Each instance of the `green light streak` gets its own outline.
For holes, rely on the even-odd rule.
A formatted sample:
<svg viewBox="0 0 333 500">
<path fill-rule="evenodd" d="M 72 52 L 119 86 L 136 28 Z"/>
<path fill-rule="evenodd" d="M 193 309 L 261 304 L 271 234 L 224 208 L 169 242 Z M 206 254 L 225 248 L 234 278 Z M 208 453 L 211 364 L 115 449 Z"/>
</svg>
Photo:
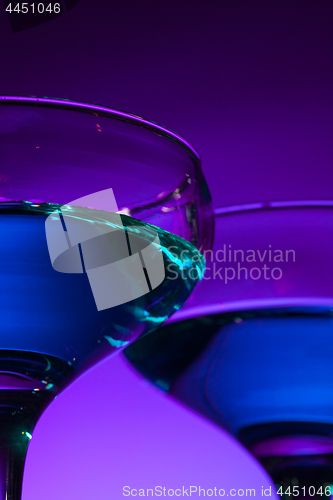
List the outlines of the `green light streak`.
<svg viewBox="0 0 333 500">
<path fill-rule="evenodd" d="M 119 340 L 111 338 L 113 337 L 107 336 L 105 334 L 104 338 L 109 342 L 111 346 L 118 348 L 128 344 L 129 342 L 127 341 Z"/>
</svg>

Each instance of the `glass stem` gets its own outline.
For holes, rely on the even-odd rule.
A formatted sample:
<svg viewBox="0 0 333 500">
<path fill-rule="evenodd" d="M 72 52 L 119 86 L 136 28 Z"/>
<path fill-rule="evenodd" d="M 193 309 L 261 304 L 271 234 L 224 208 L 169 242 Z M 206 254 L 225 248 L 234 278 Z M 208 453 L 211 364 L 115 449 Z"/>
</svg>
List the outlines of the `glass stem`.
<svg viewBox="0 0 333 500">
<path fill-rule="evenodd" d="M 21 430 L 21 428 L 12 429 L 10 425 L 6 424 L 1 417 L 0 419 L 0 500 L 21 500 L 23 474 L 26 455 L 31 434 Z"/>
<path fill-rule="evenodd" d="M 45 394 L 41 391 L 15 390 L 6 390 L 0 389 L 0 500 L 21 500 L 23 474 L 26 455 L 30 439 L 31 439 L 33 430 L 40 416 L 43 412 L 52 398 L 52 394 Z"/>
<path fill-rule="evenodd" d="M 2 441 L 0 453 L 0 500 L 21 500 L 22 486 L 24 466 L 28 443 L 17 445 L 8 446 L 8 444 Z"/>
</svg>

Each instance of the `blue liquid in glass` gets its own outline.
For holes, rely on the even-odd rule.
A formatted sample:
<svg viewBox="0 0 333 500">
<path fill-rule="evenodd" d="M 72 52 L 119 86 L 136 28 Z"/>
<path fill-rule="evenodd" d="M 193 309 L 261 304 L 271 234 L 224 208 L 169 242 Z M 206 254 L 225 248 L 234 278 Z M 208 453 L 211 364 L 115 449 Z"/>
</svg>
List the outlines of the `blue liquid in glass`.
<svg viewBox="0 0 333 500">
<path fill-rule="evenodd" d="M 38 416 L 51 399 L 77 375 L 105 357 L 155 329 L 182 305 L 191 292 L 204 266 L 203 258 L 193 246 L 181 238 L 154 227 L 159 237 L 165 270 L 165 278 L 161 284 L 146 294 L 134 300 L 108 309 L 98 311 L 86 273 L 76 274 L 57 272 L 52 267 L 45 234 L 45 220 L 58 207 L 54 205 L 11 202 L 0 204 L 0 280 L 0 420 L 11 414 L 11 427 L 17 438 L 17 430 L 13 422 L 24 422 L 23 438 L 30 434 Z M 134 231 L 138 239 L 145 240 L 151 226 L 122 214 L 122 223 L 127 231 Z M 71 208 L 72 217 L 79 219 L 91 217 L 93 223 L 104 224 L 109 214 L 102 211 L 75 208 Z M 192 269 L 198 270 L 190 275 Z"/>
</svg>

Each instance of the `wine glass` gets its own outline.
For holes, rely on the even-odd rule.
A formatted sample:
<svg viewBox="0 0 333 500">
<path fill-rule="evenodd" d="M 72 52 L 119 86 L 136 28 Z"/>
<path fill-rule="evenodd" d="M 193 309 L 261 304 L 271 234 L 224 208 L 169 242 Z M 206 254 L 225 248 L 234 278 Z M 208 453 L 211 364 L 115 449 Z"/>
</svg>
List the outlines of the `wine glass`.
<svg viewBox="0 0 333 500">
<path fill-rule="evenodd" d="M 153 331 L 181 306 L 202 276 L 205 260 L 197 248 L 210 248 L 213 234 L 213 218 L 209 192 L 202 173 L 200 158 L 189 144 L 172 132 L 141 118 L 99 106 L 45 98 L 8 96 L 0 98 L 0 195 L 1 255 L 0 407 L 0 499 L 20 500 L 25 455 L 34 426 L 42 413 L 55 396 L 80 374 L 108 355 L 121 350 L 139 337 Z"/>
<path fill-rule="evenodd" d="M 333 292 L 331 282 L 333 271 L 332 250 L 333 202 L 329 200 L 291 200 L 282 202 L 256 203 L 216 209 L 216 230 L 213 251 L 204 252 L 208 263 L 204 278 L 185 306 L 152 337 L 146 336 L 124 350 L 126 357 L 144 376 L 168 393 L 226 430 L 242 443 L 260 462 L 271 476 L 281 497 L 324 498 L 332 494 L 333 474 L 333 371 L 332 359 L 333 339 Z"/>
</svg>

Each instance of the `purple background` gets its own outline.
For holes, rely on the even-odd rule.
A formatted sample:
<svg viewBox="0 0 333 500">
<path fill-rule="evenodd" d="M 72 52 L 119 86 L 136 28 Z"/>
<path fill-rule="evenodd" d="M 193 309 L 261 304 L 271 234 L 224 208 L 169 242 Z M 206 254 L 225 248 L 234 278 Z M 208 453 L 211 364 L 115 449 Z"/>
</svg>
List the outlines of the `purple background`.
<svg viewBox="0 0 333 500">
<path fill-rule="evenodd" d="M 0 10 L 0 94 L 35 95 L 64 98 L 95 103 L 120 109 L 152 119 L 184 136 L 202 155 L 206 176 L 211 188 L 215 206 L 271 199 L 332 199 L 333 43 L 333 1 L 327 0 L 81 0 L 73 10 L 56 20 L 33 29 L 13 34 L 4 10 Z M 245 488 L 257 487 L 270 484 L 266 474 L 240 446 L 218 429 L 169 400 L 134 374 L 119 355 L 103 363 L 85 375 L 57 398 L 38 423 L 28 454 L 23 493 L 24 500 L 75 500 L 98 499 L 105 500 L 122 498 L 122 486 L 143 487 L 163 486 L 175 487 L 199 484 L 203 487 Z"/>
</svg>

